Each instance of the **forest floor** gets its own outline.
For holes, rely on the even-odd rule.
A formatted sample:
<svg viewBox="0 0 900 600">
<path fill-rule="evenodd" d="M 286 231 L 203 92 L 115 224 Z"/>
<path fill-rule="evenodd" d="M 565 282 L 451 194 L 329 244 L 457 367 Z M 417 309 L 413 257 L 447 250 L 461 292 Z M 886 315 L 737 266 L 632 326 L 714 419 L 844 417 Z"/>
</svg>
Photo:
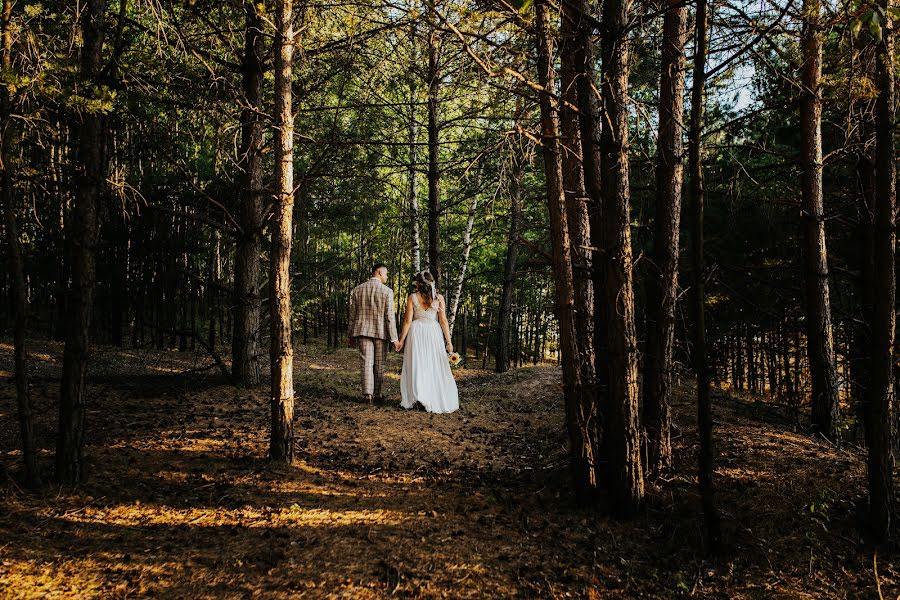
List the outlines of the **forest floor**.
<svg viewBox="0 0 900 600">
<path fill-rule="evenodd" d="M 48 485 L 41 494 L 23 493 L 10 477 L 0 483 L 0 597 L 379 597 L 806 598 L 879 598 L 896 598 L 900 592 L 898 555 L 877 556 L 860 541 L 857 531 L 865 487 L 864 455 L 856 447 L 837 448 L 805 435 L 775 406 L 717 393 L 714 404 L 718 452 L 717 499 L 723 518 L 725 545 L 719 559 L 703 558 L 694 470 L 696 451 L 692 390 L 680 382 L 675 413 L 676 473 L 651 488 L 646 508 L 635 521 L 621 522 L 575 507 L 568 493 L 559 369 L 547 366 L 525 368 L 501 375 L 473 369 L 457 370 L 462 409 L 448 416 L 399 409 L 399 359 L 393 354 L 389 364 L 389 405 L 369 407 L 356 399 L 357 356 L 353 350 L 306 346 L 296 355 L 296 418 L 298 461 L 293 468 L 275 468 L 266 461 L 269 410 L 266 389 L 233 389 L 199 355 L 98 349 L 92 360 L 87 421 L 88 482 L 74 489 Z M 51 466 L 62 346 L 34 342 L 33 389 L 42 462 Z M 18 440 L 9 342 L 0 348 L 0 469 L 18 470 Z"/>
</svg>

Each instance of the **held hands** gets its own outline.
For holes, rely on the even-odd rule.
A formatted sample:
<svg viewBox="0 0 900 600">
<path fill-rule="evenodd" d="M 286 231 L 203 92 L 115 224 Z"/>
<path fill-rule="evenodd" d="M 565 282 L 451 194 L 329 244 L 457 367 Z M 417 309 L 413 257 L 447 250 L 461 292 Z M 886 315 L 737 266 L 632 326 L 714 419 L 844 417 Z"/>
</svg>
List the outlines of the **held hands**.
<svg viewBox="0 0 900 600">
<path fill-rule="evenodd" d="M 393 342 L 393 347 L 395 351 L 395 352 L 399 352 L 402 350 L 403 346 L 403 342 L 401 341 L 397 341 Z"/>
</svg>

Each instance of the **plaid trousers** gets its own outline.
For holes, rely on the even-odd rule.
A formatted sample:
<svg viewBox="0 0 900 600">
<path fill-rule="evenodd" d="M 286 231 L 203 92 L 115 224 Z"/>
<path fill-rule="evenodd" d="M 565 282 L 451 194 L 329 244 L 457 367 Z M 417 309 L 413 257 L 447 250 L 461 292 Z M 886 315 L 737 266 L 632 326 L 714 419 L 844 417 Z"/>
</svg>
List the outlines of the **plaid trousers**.
<svg viewBox="0 0 900 600">
<path fill-rule="evenodd" d="M 387 340 L 364 337 L 357 337 L 357 343 L 361 361 L 361 383 L 363 395 L 379 396 L 382 394 L 385 360 L 387 352 Z"/>
</svg>

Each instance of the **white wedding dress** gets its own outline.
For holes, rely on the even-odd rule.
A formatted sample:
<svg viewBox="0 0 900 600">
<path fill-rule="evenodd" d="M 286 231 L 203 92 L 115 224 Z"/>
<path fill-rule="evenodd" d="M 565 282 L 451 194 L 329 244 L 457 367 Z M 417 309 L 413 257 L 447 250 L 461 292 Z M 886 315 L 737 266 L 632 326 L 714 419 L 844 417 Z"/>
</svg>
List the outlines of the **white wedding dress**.
<svg viewBox="0 0 900 600">
<path fill-rule="evenodd" d="M 400 386 L 402 399 L 401 406 L 406 409 L 411 409 L 417 401 L 428 411 L 434 413 L 448 413 L 456 411 L 459 407 L 458 390 L 450 366 L 444 343 L 443 333 L 438 318 L 438 308 L 434 305 L 425 310 L 419 302 L 418 294 L 413 293 L 414 316 L 405 342 L 404 355 Z"/>
</svg>

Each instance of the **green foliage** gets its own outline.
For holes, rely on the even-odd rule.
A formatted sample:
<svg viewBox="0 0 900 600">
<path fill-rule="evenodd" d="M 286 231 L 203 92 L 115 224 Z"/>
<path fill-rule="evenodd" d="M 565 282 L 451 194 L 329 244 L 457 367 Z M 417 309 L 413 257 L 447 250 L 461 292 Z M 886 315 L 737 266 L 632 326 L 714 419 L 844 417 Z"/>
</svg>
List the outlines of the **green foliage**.
<svg viewBox="0 0 900 600">
<path fill-rule="evenodd" d="M 850 30 L 854 37 L 860 37 L 864 26 L 869 40 L 877 44 L 882 41 L 882 31 L 888 17 L 893 20 L 900 18 L 900 7 L 894 6 L 889 6 L 886 11 L 881 5 L 867 3 L 862 0 L 853 0 L 850 4 L 849 8 L 851 16 L 850 21 Z"/>
<path fill-rule="evenodd" d="M 62 282 L 56 250 L 64 246 L 73 188 L 71 145 L 80 113 L 103 114 L 110 125 L 110 174 L 102 214 L 101 264 L 111 268 L 126 252 L 143 252 L 142 259 L 178 274 L 171 281 L 160 275 L 144 286 L 140 274 L 128 274 L 135 293 L 151 302 L 183 302 L 166 287 L 189 281 L 218 311 L 230 305 L 236 235 L 234 220 L 241 203 L 240 118 L 245 105 L 241 79 L 245 9 L 243 3 L 195 0 L 169 3 L 128 3 L 126 21 L 109 11 L 102 86 L 80 82 L 76 9 L 63 4 L 34 2 L 15 6 L 16 51 L 13 67 L 0 73 L 22 127 L 17 189 L 34 205 L 21 219 L 35 281 Z M 389 263 L 392 285 L 402 300 L 412 268 L 409 125 L 417 124 L 415 168 L 423 259 L 427 248 L 427 41 L 434 15 L 423 5 L 368 0 L 347 5 L 298 6 L 298 34 L 294 84 L 295 114 L 296 231 L 292 266 L 296 323 L 324 310 L 346 311 L 346 293 L 376 259 Z M 535 77 L 529 0 L 476 5 L 459 2 L 441 3 L 440 16 L 460 32 L 439 26 L 439 159 L 443 261 L 450 282 L 462 271 L 462 240 L 472 200 L 478 199 L 472 247 L 462 293 L 462 307 L 486 322 L 496 309 L 507 247 L 513 163 L 523 161 L 524 230 L 515 308 L 529 319 L 552 317 L 549 245 L 535 90 L 522 80 Z M 711 78 L 706 101 L 704 151 L 707 196 L 710 331 L 716 345 L 746 331 L 797 330 L 803 323 L 797 201 L 799 196 L 798 39 L 792 24 L 777 28 Z M 854 270 L 859 181 L 855 158 L 865 146 L 853 121 L 877 93 L 866 64 L 881 28 L 899 12 L 893 7 L 886 13 L 864 0 L 849 5 L 845 24 L 857 37 L 856 44 L 841 26 L 826 28 L 823 83 L 827 226 L 835 274 Z M 637 315 L 644 315 L 644 284 L 652 248 L 661 24 L 650 6 L 640 5 L 631 29 L 630 124 L 633 243 L 635 248 Z M 771 9 L 723 6 L 714 21 L 716 56 L 727 57 L 775 19 Z M 263 85 L 263 202 L 268 210 L 271 180 L 271 2 L 252 4 L 262 18 L 266 63 Z M 839 315 L 857 312 L 852 278 L 836 275 L 832 297 Z M 688 347 L 681 344 L 680 361 L 686 363 Z M 260 261 L 269 260 L 265 243 Z"/>
<path fill-rule="evenodd" d="M 116 93 L 115 91 L 106 86 L 99 86 L 90 90 L 90 95 L 72 94 L 66 100 L 66 107 L 76 113 L 100 113 L 107 114 L 113 111 L 115 107 Z"/>
<path fill-rule="evenodd" d="M 834 493 L 826 487 L 818 491 L 817 497 L 804 506 L 808 512 L 810 517 L 826 531 L 828 531 L 828 526 L 831 521 L 831 509 L 835 500 Z"/>
</svg>

